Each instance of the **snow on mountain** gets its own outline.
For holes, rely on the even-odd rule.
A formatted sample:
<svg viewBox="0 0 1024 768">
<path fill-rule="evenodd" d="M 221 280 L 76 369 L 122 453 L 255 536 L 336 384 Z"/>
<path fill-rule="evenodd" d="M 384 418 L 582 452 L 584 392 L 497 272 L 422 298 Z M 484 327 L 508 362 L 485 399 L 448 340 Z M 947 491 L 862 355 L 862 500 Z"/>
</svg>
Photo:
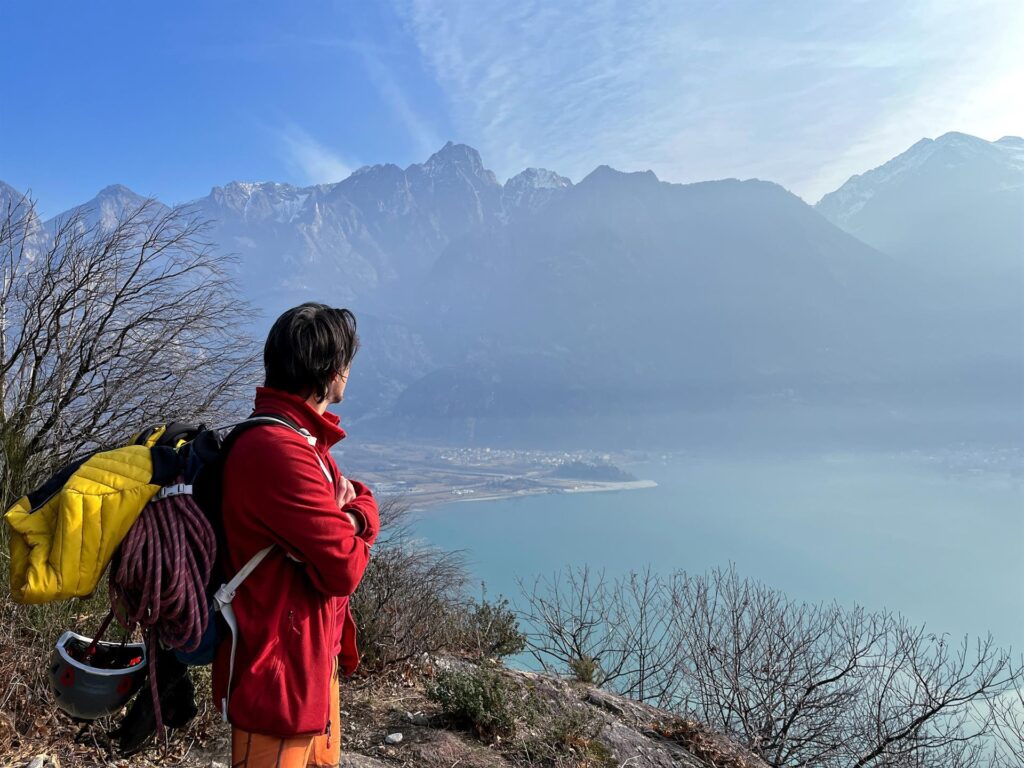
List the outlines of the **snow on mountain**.
<svg viewBox="0 0 1024 768">
<path fill-rule="evenodd" d="M 883 191 L 909 183 L 924 174 L 953 176 L 959 172 L 969 171 L 984 172 L 989 175 L 1005 176 L 1005 188 L 1016 188 L 1024 185 L 1024 140 L 1019 137 L 1005 137 L 995 142 L 989 142 L 963 133 L 949 132 L 934 140 L 925 138 L 916 143 L 906 151 L 875 169 L 853 176 L 837 190 L 822 197 L 815 207 L 833 223 L 849 230 L 856 229 L 858 216 L 868 204 Z"/>
<path fill-rule="evenodd" d="M 0 181 L 0 203 L 6 208 L 7 205 L 12 202 L 16 203 L 25 198 L 25 194 L 21 192 L 5 182 Z"/>
<path fill-rule="evenodd" d="M 948 133 L 934 140 L 924 139 L 880 167 L 850 179 L 836 191 L 824 196 L 815 208 L 836 225 L 883 252 L 889 253 L 932 273 L 943 275 L 956 282 L 965 280 L 979 291 L 990 289 L 1019 300 L 1019 285 L 1024 276 L 1024 139 L 1009 136 L 993 142 L 960 133 Z"/>
<path fill-rule="evenodd" d="M 78 214 L 82 215 L 82 223 L 86 228 L 98 224 L 101 229 L 108 230 L 115 225 L 120 215 L 126 210 L 137 207 L 145 202 L 147 198 L 120 184 L 112 184 L 102 189 L 89 201 L 50 219 L 45 224 L 52 231 L 62 221 L 73 215 Z M 153 209 L 154 216 L 169 209 L 164 203 L 156 202 Z"/>
<path fill-rule="evenodd" d="M 926 321 L 948 338 L 959 337 L 960 341 L 950 343 L 951 356 L 969 349 L 986 360 L 974 366 L 974 371 L 987 370 L 986 386 L 1013 381 L 1019 398 L 1024 342 L 1024 181 L 1024 139 L 1010 136 L 991 142 L 961 133 L 948 133 L 934 140 L 924 139 L 900 155 L 876 169 L 854 177 L 836 191 L 822 198 L 816 207 L 826 218 L 867 244 L 894 257 L 918 275 L 918 293 L 931 300 Z"/>
<path fill-rule="evenodd" d="M 876 193 L 878 187 L 892 182 L 901 176 L 924 163 L 938 147 L 936 142 L 927 138 L 919 141 L 905 152 L 882 165 L 863 174 L 854 175 L 837 190 L 822 197 L 815 207 L 834 223 L 840 226 L 848 223 Z"/>
<path fill-rule="evenodd" d="M 226 211 L 230 211 L 244 219 L 264 220 L 269 218 L 279 223 L 287 223 L 293 220 L 310 194 L 310 189 L 297 188 L 291 185 L 272 182 L 253 183 L 249 182 L 232 182 L 224 186 L 212 188 L 210 195 L 215 205 Z"/>
<path fill-rule="evenodd" d="M 994 145 L 1004 151 L 1012 164 L 1020 168 L 1024 169 L 1024 138 L 1015 136 L 1006 136 L 997 140 Z"/>
<path fill-rule="evenodd" d="M 547 205 L 558 194 L 572 186 L 572 181 L 550 170 L 538 168 L 528 168 L 507 180 L 502 190 L 502 202 L 507 215 L 517 211 L 534 212 Z"/>
<path fill-rule="evenodd" d="M 508 180 L 504 186 L 506 190 L 564 189 L 572 185 L 572 181 L 552 171 L 545 169 L 530 167 Z"/>
<path fill-rule="evenodd" d="M 9 215 L 16 221 L 23 221 L 25 228 L 24 232 L 27 257 L 31 260 L 46 242 L 44 223 L 35 211 L 29 196 L 0 180 L 0 220 L 4 220 Z"/>
</svg>

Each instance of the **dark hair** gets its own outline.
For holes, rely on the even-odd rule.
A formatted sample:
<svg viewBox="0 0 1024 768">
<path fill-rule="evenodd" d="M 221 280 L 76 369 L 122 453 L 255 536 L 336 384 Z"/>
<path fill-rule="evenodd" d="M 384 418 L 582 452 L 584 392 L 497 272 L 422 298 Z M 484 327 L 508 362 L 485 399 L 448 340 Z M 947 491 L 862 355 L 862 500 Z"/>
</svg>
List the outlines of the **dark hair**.
<svg viewBox="0 0 1024 768">
<path fill-rule="evenodd" d="M 308 302 L 286 311 L 276 320 L 269 333 L 264 348 L 265 386 L 304 396 L 314 393 L 320 402 L 327 397 L 329 383 L 335 372 L 344 370 L 351 362 L 359 346 L 355 317 L 350 310 L 333 308 L 323 304 Z"/>
</svg>

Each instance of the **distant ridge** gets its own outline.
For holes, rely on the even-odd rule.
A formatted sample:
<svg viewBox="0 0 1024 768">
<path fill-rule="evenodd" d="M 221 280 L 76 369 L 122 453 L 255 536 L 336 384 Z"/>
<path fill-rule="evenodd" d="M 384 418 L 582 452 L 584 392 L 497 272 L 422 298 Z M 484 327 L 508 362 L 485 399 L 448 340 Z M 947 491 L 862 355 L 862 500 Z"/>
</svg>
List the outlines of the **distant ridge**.
<svg viewBox="0 0 1024 768">
<path fill-rule="evenodd" d="M 214 223 L 208 237 L 223 251 L 238 255 L 237 276 L 245 292 L 265 313 L 264 324 L 285 307 L 310 298 L 356 309 L 360 318 L 362 374 L 346 414 L 391 434 L 484 434 L 483 421 L 501 423 L 504 436 L 562 433 L 544 414 L 578 424 L 607 423 L 610 439 L 627 433 L 643 414 L 834 403 L 936 403 L 1010 399 L 1024 381 L 1019 362 L 1006 355 L 1022 333 L 1012 323 L 1012 296 L 982 302 L 969 283 L 949 279 L 948 266 L 1009 263 L 1021 252 L 1010 236 L 1020 192 L 1024 142 L 1013 136 L 991 142 L 953 133 L 918 143 L 890 162 L 851 179 L 812 208 L 775 182 L 731 179 L 682 185 L 663 182 L 651 171 L 625 173 L 601 165 L 576 184 L 548 169 L 529 168 L 500 184 L 473 147 L 449 142 L 422 163 L 366 165 L 337 183 L 302 187 L 274 182 L 229 182 L 189 205 Z M 101 223 L 142 196 L 113 184 L 84 206 Z"/>
<path fill-rule="evenodd" d="M 824 196 L 815 208 L 831 221 L 879 250 L 908 259 L 916 265 L 958 280 L 980 272 L 984 278 L 1014 279 L 1022 275 L 1024 259 L 1024 169 L 1024 139 L 1011 135 L 993 142 L 951 131 L 934 140 L 924 139 L 883 165 L 850 179 L 837 190 Z"/>
</svg>

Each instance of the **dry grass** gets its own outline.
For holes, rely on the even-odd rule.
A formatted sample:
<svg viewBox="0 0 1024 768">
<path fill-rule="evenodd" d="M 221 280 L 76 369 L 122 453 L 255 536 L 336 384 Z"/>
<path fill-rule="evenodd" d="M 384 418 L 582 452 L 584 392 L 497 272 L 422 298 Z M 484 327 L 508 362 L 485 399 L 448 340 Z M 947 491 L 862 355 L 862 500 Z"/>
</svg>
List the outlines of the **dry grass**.
<svg viewBox="0 0 1024 768">
<path fill-rule="evenodd" d="M 695 756 L 708 762 L 717 768 L 768 768 L 768 764 L 759 758 L 736 745 L 722 735 L 712 732 L 705 726 L 698 722 L 688 719 L 675 719 L 655 725 L 654 730 L 664 737 L 681 745 Z"/>
<path fill-rule="evenodd" d="M 209 759 L 197 764 L 190 756 L 217 739 L 217 715 L 209 705 L 208 669 L 195 675 L 202 714 L 182 733 L 172 733 L 163 757 L 152 750 L 128 760 L 119 759 L 107 734 L 114 726 L 117 716 L 102 718 L 90 723 L 76 723 L 57 708 L 50 697 L 46 662 L 60 633 L 71 628 L 85 632 L 97 627 L 107 613 L 107 599 L 105 589 L 89 600 L 75 600 L 39 606 L 22 606 L 11 602 L 5 579 L 0 589 L 0 757 L 0 766 L 22 766 L 41 753 L 59 759 L 61 766 L 96 766 L 209 765 Z"/>
</svg>

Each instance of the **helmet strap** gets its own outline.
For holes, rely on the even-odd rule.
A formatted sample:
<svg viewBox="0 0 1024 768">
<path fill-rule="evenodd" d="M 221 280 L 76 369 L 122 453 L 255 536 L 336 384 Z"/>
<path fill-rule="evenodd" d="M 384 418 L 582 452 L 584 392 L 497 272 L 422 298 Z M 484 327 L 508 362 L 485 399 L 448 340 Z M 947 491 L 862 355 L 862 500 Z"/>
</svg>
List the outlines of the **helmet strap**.
<svg viewBox="0 0 1024 768">
<path fill-rule="evenodd" d="M 85 654 L 87 658 L 91 657 L 95 654 L 98 644 L 108 628 L 114 616 L 114 612 L 111 610 L 105 618 L 90 644 L 86 649 Z M 126 634 L 125 641 L 128 639 Z"/>
</svg>

